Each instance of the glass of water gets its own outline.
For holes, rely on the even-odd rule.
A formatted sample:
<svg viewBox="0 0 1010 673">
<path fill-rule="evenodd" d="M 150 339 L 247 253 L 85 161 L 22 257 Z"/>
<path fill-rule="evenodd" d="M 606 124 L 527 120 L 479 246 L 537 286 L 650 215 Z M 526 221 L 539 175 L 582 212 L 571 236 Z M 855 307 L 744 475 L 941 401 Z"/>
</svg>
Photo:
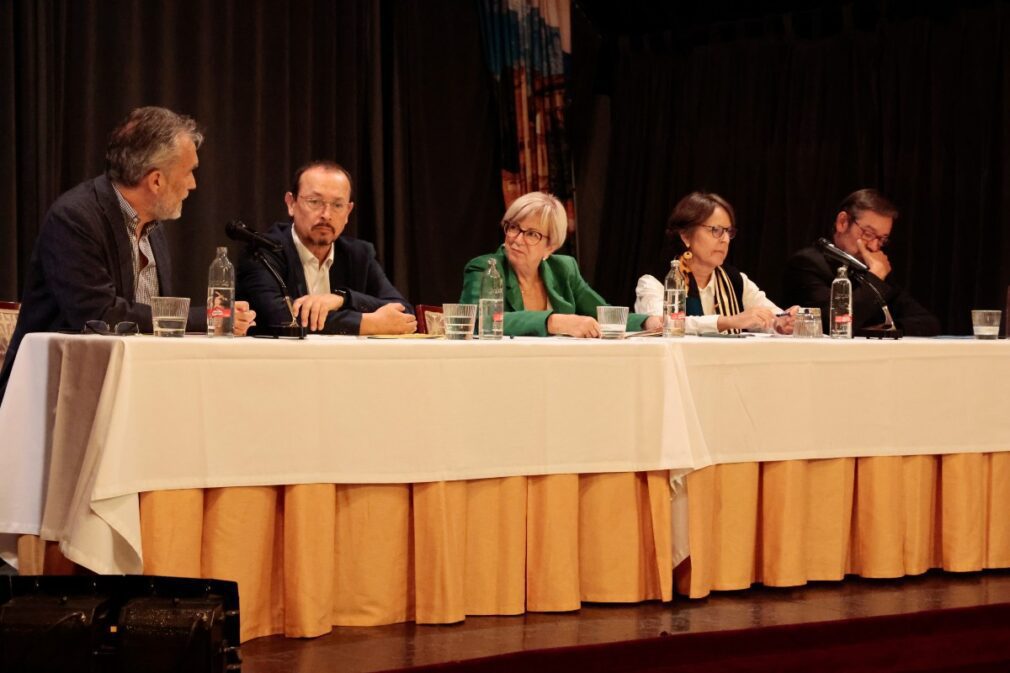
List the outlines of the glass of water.
<svg viewBox="0 0 1010 673">
<path fill-rule="evenodd" d="M 999 334 L 999 329 L 1001 317 L 1001 310 L 972 310 L 972 320 L 974 336 L 978 339 L 997 339 Z"/>
<path fill-rule="evenodd" d="M 597 320 L 600 326 L 601 336 L 604 339 L 620 339 L 624 337 L 626 330 L 626 326 L 629 309 L 625 306 L 599 306 L 597 309 Z"/>
<path fill-rule="evenodd" d="M 445 338 L 451 340 L 472 340 L 477 309 L 477 304 L 443 304 L 443 315 Z"/>
<path fill-rule="evenodd" d="M 821 337 L 823 333 L 820 308 L 814 307 L 810 308 L 799 308 L 794 319 L 793 337 L 812 338 Z"/>
<path fill-rule="evenodd" d="M 189 297 L 152 297 L 151 302 L 154 335 L 162 337 L 180 337 L 184 335 L 187 323 L 190 301 Z"/>
</svg>

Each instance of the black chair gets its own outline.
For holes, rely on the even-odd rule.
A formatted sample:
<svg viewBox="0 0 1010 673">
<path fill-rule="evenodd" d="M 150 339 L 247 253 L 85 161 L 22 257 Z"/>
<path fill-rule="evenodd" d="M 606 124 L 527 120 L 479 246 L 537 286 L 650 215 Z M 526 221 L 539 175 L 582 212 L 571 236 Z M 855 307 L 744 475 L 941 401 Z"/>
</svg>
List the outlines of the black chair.
<svg viewBox="0 0 1010 673">
<path fill-rule="evenodd" d="M 20 303 L 14 302 L 0 301 L 0 361 L 1 363 L 15 328 L 20 308 Z"/>
</svg>

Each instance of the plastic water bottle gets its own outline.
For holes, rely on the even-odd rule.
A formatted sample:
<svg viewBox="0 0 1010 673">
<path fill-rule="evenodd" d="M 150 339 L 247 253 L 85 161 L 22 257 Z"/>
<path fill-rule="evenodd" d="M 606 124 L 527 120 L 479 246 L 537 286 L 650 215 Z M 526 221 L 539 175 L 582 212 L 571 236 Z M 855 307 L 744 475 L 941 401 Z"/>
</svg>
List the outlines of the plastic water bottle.
<svg viewBox="0 0 1010 673">
<path fill-rule="evenodd" d="M 209 269 L 208 280 L 207 305 L 207 334 L 211 337 L 233 337 L 234 315 L 235 270 L 227 256 L 227 247 L 218 247 L 216 256 Z"/>
<path fill-rule="evenodd" d="M 852 338 L 852 287 L 851 282 L 847 276 L 847 266 L 841 266 L 838 270 L 838 275 L 832 284 L 830 298 L 830 337 L 835 338 Z"/>
<path fill-rule="evenodd" d="M 664 313 L 663 332 L 663 337 L 683 337 L 685 333 L 686 311 L 687 292 L 685 279 L 680 269 L 679 260 L 672 260 L 670 270 L 665 279 Z"/>
<path fill-rule="evenodd" d="M 498 271 L 495 258 L 490 258 L 488 262 L 488 267 L 482 276 L 479 306 L 479 316 L 478 339 L 501 340 L 503 335 L 503 323 L 504 305 L 503 282 L 502 278 Z"/>
</svg>

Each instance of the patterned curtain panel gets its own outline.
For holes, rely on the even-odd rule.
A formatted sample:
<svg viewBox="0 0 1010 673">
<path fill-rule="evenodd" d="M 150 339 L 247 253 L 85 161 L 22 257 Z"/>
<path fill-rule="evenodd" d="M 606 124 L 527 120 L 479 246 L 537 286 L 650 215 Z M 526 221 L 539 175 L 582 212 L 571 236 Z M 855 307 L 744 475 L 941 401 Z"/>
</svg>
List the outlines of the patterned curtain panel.
<svg viewBox="0 0 1010 673">
<path fill-rule="evenodd" d="M 479 0 L 483 40 L 488 63 L 496 82 L 503 156 L 502 178 L 506 207 L 519 196 L 530 191 L 547 191 L 556 195 L 566 206 L 569 216 L 569 232 L 574 231 L 573 185 L 571 155 L 566 136 L 567 83 L 570 75 L 571 49 L 570 0 Z"/>
</svg>

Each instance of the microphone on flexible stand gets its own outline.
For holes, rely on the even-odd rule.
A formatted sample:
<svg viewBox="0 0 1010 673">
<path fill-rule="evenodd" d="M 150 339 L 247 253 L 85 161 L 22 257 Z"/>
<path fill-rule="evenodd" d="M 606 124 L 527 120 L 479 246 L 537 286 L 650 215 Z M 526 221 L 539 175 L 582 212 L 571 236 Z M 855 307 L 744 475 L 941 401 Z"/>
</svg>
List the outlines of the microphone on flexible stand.
<svg viewBox="0 0 1010 673">
<path fill-rule="evenodd" d="M 258 325 L 253 336 L 275 338 L 282 337 L 305 338 L 305 328 L 298 324 L 289 291 L 283 279 L 270 261 L 263 253 L 263 248 L 275 253 L 281 253 L 283 249 L 282 245 L 264 235 L 249 229 L 241 220 L 234 220 L 227 223 L 225 227 L 225 233 L 230 239 L 247 243 L 250 247 L 250 255 L 264 267 L 273 278 L 277 285 L 291 315 L 291 322 L 287 324 L 263 325 Z"/>
<path fill-rule="evenodd" d="M 250 229 L 241 220 L 232 220 L 225 225 L 225 232 L 228 238 L 237 241 L 244 242 L 255 248 L 266 248 L 272 252 L 279 253 L 282 251 L 282 245 L 262 234 Z"/>
<path fill-rule="evenodd" d="M 870 288 L 885 317 L 884 323 L 879 326 L 858 329 L 857 335 L 869 338 L 883 338 L 900 339 L 903 335 L 903 331 L 896 327 L 889 309 L 881 294 L 872 281 L 866 277 L 869 273 L 869 267 L 859 259 L 837 247 L 826 239 L 822 237 L 817 240 L 816 245 L 822 252 L 836 261 L 848 267 L 853 274 L 858 276 L 863 284 Z"/>
</svg>

